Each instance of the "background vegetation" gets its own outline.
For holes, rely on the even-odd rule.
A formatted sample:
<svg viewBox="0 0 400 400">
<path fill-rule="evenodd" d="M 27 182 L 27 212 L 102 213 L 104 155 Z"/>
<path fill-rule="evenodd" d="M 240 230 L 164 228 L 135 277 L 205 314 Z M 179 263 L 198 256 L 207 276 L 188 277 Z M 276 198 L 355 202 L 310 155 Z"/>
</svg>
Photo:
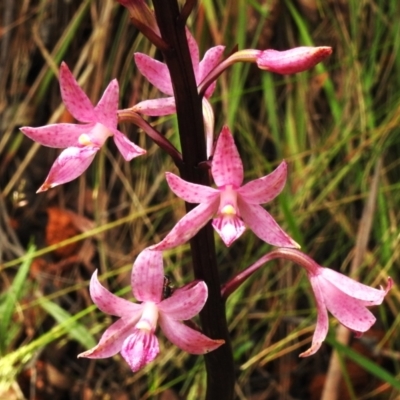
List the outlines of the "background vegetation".
<svg viewBox="0 0 400 400">
<path fill-rule="evenodd" d="M 111 320 L 94 307 L 88 293 L 88 280 L 97 267 L 104 283 L 113 291 L 129 297 L 129 276 L 133 260 L 143 248 L 160 239 L 184 212 L 184 204 L 169 192 L 163 173 L 173 169 L 171 160 L 134 127 L 123 123 L 122 130 L 149 152 L 147 156 L 124 163 L 111 140 L 82 178 L 42 194 L 35 194 L 59 151 L 37 146 L 18 131 L 20 125 L 38 126 L 72 119 L 61 103 L 56 70 L 63 59 L 70 67 L 89 97 L 96 103 L 110 79 L 117 77 L 121 88 L 121 109 L 159 94 L 138 72 L 131 55 L 137 51 L 161 57 L 129 22 L 128 13 L 114 1 L 7 0 L 0 3 L 1 26 L 0 73 L 0 399 L 178 399 L 199 399 L 205 391 L 203 358 L 188 356 L 160 337 L 162 352 L 156 362 L 134 375 L 120 356 L 100 361 L 77 360 L 75 355 L 94 345 Z M 400 6 L 397 1 L 375 0 L 295 0 L 203 0 L 190 20 L 191 29 L 200 45 L 202 55 L 212 45 L 223 44 L 228 47 L 285 49 L 301 45 L 331 45 L 335 51 L 330 59 L 310 72 L 284 77 L 259 71 L 254 65 L 237 65 L 222 76 L 212 100 L 216 111 L 216 132 L 226 123 L 231 128 L 245 164 L 247 181 L 266 174 L 284 158 L 289 162 L 290 174 L 284 194 L 266 207 L 307 253 L 321 264 L 339 270 L 377 288 L 390 276 L 399 283 L 400 120 Z M 228 301 L 227 310 L 237 369 L 237 399 L 320 399 L 333 348 L 339 350 L 343 380 L 331 394 L 346 399 L 399 399 L 399 320 L 400 300 L 398 287 L 394 287 L 383 305 L 374 309 L 378 321 L 368 334 L 344 347 L 335 343 L 335 323 L 333 319 L 329 338 L 316 355 L 302 360 L 297 357 L 310 343 L 316 316 L 314 299 L 303 270 L 287 262 L 274 262 L 266 266 Z M 271 249 L 248 232 L 228 250 L 217 240 L 221 276 L 224 281 Z M 192 279 L 188 246 L 164 255 L 167 269 L 177 287 Z M 177 144 L 175 117 L 150 120 L 155 126 Z"/>
</svg>

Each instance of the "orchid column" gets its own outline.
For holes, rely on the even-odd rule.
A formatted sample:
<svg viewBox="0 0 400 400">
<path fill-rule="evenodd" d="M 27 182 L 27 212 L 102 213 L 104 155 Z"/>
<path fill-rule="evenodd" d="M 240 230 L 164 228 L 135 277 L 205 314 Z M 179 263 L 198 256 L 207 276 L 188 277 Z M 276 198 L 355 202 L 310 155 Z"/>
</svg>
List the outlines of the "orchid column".
<svg viewBox="0 0 400 400">
<path fill-rule="evenodd" d="M 207 160 L 201 97 L 199 96 L 185 32 L 186 18 L 197 1 L 188 0 L 181 14 L 176 0 L 153 0 L 155 13 L 162 38 L 170 48 L 163 52 L 165 60 L 170 72 L 174 92 L 183 160 L 183 164 L 180 169 L 181 177 L 190 182 L 210 186 L 210 180 L 208 170 L 199 168 L 199 164 Z M 225 313 L 225 307 L 220 290 L 220 281 L 217 268 L 213 230 L 209 222 L 190 242 L 195 278 L 204 280 L 208 287 L 208 299 L 200 315 L 203 332 L 211 338 L 225 340 L 225 344 L 209 354 L 205 355 L 205 359 L 207 371 L 207 399 L 233 399 L 234 377 L 234 369 L 233 358 Z M 186 203 L 187 212 L 194 206 Z"/>
</svg>

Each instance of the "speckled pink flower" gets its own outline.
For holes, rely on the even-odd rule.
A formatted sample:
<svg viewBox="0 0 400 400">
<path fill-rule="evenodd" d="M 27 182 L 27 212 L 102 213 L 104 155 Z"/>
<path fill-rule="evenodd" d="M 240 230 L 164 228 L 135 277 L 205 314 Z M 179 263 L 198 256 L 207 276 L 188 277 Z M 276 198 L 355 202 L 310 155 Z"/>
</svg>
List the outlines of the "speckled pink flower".
<svg viewBox="0 0 400 400">
<path fill-rule="evenodd" d="M 318 315 L 317 322 L 310 349 L 300 354 L 300 357 L 305 357 L 316 353 L 325 339 L 329 328 L 328 310 L 342 325 L 355 332 L 359 336 L 368 330 L 375 323 L 376 319 L 367 307 L 381 304 L 384 298 L 393 285 L 392 281 L 389 277 L 386 289 L 375 289 L 355 281 L 354 280 L 331 269 L 321 267 L 310 258 L 302 253 L 298 252 L 304 261 L 300 264 L 305 267 L 316 299 Z M 297 250 L 289 250 L 293 253 Z"/>
<path fill-rule="evenodd" d="M 218 188 L 213 188 L 188 182 L 171 173 L 165 173 L 168 183 L 172 191 L 187 202 L 200 204 L 183 217 L 160 243 L 150 247 L 152 249 L 163 250 L 175 247 L 188 241 L 214 216 L 212 225 L 228 247 L 245 231 L 247 225 L 259 238 L 272 245 L 286 247 L 299 247 L 299 245 L 282 230 L 273 218 L 260 204 L 269 202 L 281 192 L 286 182 L 287 167 L 284 161 L 270 174 L 250 182 L 242 186 L 244 172 L 242 163 L 231 133 L 228 127 L 223 127 L 217 142 L 211 166 L 211 173 Z"/>
<path fill-rule="evenodd" d="M 213 340 L 186 325 L 180 321 L 190 319 L 200 312 L 206 301 L 208 294 L 207 285 L 202 281 L 195 281 L 179 289 L 175 289 L 170 297 L 163 298 L 164 275 L 162 253 L 145 249 L 138 256 L 133 266 L 131 280 L 133 296 L 141 303 L 136 304 L 112 294 L 100 284 L 97 278 L 97 271 L 93 274 L 90 284 L 90 294 L 95 304 L 105 313 L 119 317 L 103 334 L 98 344 L 93 348 L 78 355 L 78 357 L 95 358 L 108 358 L 120 352 L 134 373 L 155 359 L 159 352 L 159 344 L 155 333 L 158 322 L 167 339 L 182 349 L 192 354 L 203 354 L 214 350 L 225 342 L 221 340 Z"/>
<path fill-rule="evenodd" d="M 133 111 L 150 116 L 160 116 L 174 114 L 176 111 L 175 101 L 170 74 L 166 64 L 156 60 L 142 53 L 135 53 L 134 58 L 139 71 L 146 77 L 149 82 L 169 97 L 146 100 L 139 103 L 132 107 Z M 212 70 L 219 64 L 225 46 L 216 46 L 209 49 L 200 62 L 199 57 L 199 49 L 197 44 L 190 32 L 186 30 L 189 49 L 197 85 L 199 85 L 208 74 Z M 214 91 L 216 86 L 215 80 L 206 90 L 203 99 L 203 113 L 205 125 L 205 132 L 207 147 L 207 152 L 210 156 L 213 139 L 214 121 L 214 116 L 211 105 L 208 100 Z"/>
<path fill-rule="evenodd" d="M 88 167 L 108 137 L 112 136 L 117 147 L 126 161 L 128 161 L 147 152 L 133 143 L 121 132 L 117 128 L 118 119 L 117 115 L 119 91 L 118 83 L 115 79 L 110 82 L 98 104 L 94 107 L 87 96 L 79 86 L 64 61 L 60 67 L 59 75 L 61 95 L 66 107 L 76 120 L 83 124 L 58 123 L 36 128 L 30 127 L 22 127 L 21 131 L 31 139 L 45 146 L 65 149 L 55 161 L 45 181 L 37 192 L 41 192 L 74 179 L 83 173 Z"/>
<path fill-rule="evenodd" d="M 278 248 L 266 254 L 250 266 L 236 275 L 222 287 L 221 294 L 225 301 L 243 283 L 266 263 L 276 259 L 286 259 L 302 266 L 306 271 L 312 287 L 316 301 L 318 314 L 316 327 L 310 348 L 299 356 L 306 357 L 316 353 L 327 336 L 329 327 L 328 310 L 343 325 L 356 333 L 358 337 L 375 323 L 376 319 L 367 307 L 381 304 L 386 295 L 393 285 L 393 281 L 389 277 L 386 289 L 376 289 L 357 282 L 336 271 L 321 266 L 308 256 L 297 249 L 291 248 Z"/>
</svg>

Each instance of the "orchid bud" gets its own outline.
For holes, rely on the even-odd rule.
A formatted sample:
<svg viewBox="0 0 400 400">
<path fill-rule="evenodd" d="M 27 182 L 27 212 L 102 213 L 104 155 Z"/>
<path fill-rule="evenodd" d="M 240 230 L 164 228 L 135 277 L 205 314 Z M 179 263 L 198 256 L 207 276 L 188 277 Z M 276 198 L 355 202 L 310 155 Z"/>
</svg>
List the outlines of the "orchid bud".
<svg viewBox="0 0 400 400">
<path fill-rule="evenodd" d="M 262 51 L 258 54 L 256 61 L 259 68 L 280 74 L 292 74 L 304 71 L 311 68 L 329 56 L 332 52 L 332 48 L 324 46 L 322 47 L 307 47 L 299 47 L 284 51 L 279 51 L 270 49 Z"/>
</svg>

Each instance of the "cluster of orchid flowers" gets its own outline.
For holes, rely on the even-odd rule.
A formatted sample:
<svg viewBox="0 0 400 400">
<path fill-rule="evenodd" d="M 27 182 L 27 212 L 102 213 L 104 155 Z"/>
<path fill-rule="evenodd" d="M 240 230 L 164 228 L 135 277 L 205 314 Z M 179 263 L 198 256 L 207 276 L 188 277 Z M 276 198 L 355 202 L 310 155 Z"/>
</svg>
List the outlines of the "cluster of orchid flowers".
<svg viewBox="0 0 400 400">
<path fill-rule="evenodd" d="M 311 68 L 331 54 L 330 47 L 300 47 L 285 51 L 247 49 L 235 52 L 222 61 L 223 46 L 211 47 L 200 62 L 198 45 L 188 30 L 187 40 L 199 93 L 203 94 L 202 102 L 207 153 L 215 188 L 185 181 L 173 173 L 167 172 L 166 177 L 170 189 L 187 203 L 199 204 L 180 219 L 162 241 L 143 250 L 133 264 L 131 282 L 133 296 L 140 303 L 135 303 L 116 296 L 102 286 L 95 271 L 90 282 L 90 297 L 102 312 L 119 317 L 104 333 L 95 347 L 80 354 L 79 357 L 96 358 L 110 357 L 120 352 L 132 370 L 136 371 L 155 359 L 159 352 L 158 340 L 155 334 L 158 323 L 168 339 L 183 350 L 193 354 L 205 354 L 221 346 L 225 341 L 207 337 L 189 320 L 199 313 L 207 300 L 208 290 L 205 282 L 197 280 L 166 294 L 162 252 L 188 242 L 209 221 L 224 243 L 229 247 L 248 227 L 263 241 L 278 248 L 262 258 L 221 287 L 221 295 L 224 300 L 241 284 L 265 263 L 275 258 L 286 258 L 305 268 L 315 296 L 318 314 L 311 347 L 299 356 L 309 356 L 317 351 L 326 337 L 329 325 L 328 310 L 332 313 L 342 324 L 359 335 L 368 330 L 376 320 L 367 307 L 380 304 L 392 286 L 390 277 L 386 289 L 377 289 L 366 286 L 330 269 L 322 267 L 299 250 L 299 246 L 261 205 L 270 202 L 283 190 L 287 175 L 287 165 L 284 161 L 270 174 L 243 184 L 244 174 L 242 162 L 229 127 L 223 126 L 214 146 L 214 116 L 209 98 L 214 92 L 217 77 L 234 62 L 255 62 L 260 69 L 282 74 L 292 74 Z M 178 162 L 182 157 L 175 147 L 140 116 L 161 116 L 176 113 L 173 87 L 167 65 L 138 52 L 134 56 L 139 71 L 157 88 L 168 97 L 143 101 L 126 110 L 118 110 L 119 90 L 117 79 L 110 82 L 97 105 L 93 106 L 88 97 L 80 87 L 65 63 L 60 66 L 59 77 L 62 100 L 68 110 L 80 124 L 61 123 L 39 127 L 22 127 L 21 131 L 31 139 L 45 146 L 64 149 L 54 163 L 45 181 L 37 192 L 42 192 L 75 179 L 86 170 L 108 137 L 112 137 L 123 158 L 128 161 L 147 152 L 127 138 L 118 128 L 118 122 L 129 117 Z M 119 1 L 129 9 L 130 0 Z"/>
</svg>

